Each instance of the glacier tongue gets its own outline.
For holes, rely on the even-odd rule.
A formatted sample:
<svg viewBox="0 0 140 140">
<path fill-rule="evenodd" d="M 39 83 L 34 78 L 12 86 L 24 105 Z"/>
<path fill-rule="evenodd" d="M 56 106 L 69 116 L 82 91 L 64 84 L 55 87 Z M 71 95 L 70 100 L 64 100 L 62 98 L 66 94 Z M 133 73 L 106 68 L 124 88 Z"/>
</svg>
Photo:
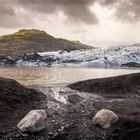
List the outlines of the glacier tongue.
<svg viewBox="0 0 140 140">
<path fill-rule="evenodd" d="M 78 67 L 115 67 L 120 66 L 123 64 L 134 62 L 140 64 L 140 46 L 135 47 L 135 46 L 131 45 L 133 46 L 125 46 L 105 48 L 100 48 L 88 50 L 77 50 L 69 52 L 65 51 L 49 52 L 45 52 L 39 53 L 41 52 L 35 53 L 25 54 L 21 56 L 17 56 L 13 58 L 12 56 L 7 56 L 9 57 L 5 60 L 0 60 L 1 65 L 2 63 L 4 64 L 6 60 L 12 60 L 15 59 L 15 64 L 18 65 L 37 66 L 57 66 Z"/>
<path fill-rule="evenodd" d="M 78 50 L 70 52 L 63 51 L 55 52 L 37 53 L 40 55 L 44 57 L 44 58 L 47 57 L 52 58 L 57 60 L 53 62 L 52 65 L 59 65 L 70 66 L 74 65 L 73 66 L 77 65 L 83 67 L 107 67 L 120 66 L 123 64 L 133 62 L 140 63 L 140 47 L 128 46 L 129 47 L 122 46 L 120 47 L 100 48 L 91 50 Z"/>
</svg>

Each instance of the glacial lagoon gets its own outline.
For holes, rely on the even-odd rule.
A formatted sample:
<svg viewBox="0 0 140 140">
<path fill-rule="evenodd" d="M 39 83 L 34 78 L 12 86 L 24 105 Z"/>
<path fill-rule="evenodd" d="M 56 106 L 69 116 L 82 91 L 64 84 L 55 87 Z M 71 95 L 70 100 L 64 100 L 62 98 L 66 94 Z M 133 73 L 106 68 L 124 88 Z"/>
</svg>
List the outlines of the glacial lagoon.
<svg viewBox="0 0 140 140">
<path fill-rule="evenodd" d="M 15 67 L 5 66 L 1 66 L 0 69 L 0 76 L 2 77 L 11 78 L 16 80 L 22 84 L 25 85 L 46 85 L 46 86 L 54 84 L 67 84 L 83 80 L 99 78 L 116 76 L 121 75 L 127 74 L 136 73 L 140 72 L 140 69 L 111 69 L 93 68 L 63 68 L 51 67 L 53 68 L 45 67 Z"/>
</svg>

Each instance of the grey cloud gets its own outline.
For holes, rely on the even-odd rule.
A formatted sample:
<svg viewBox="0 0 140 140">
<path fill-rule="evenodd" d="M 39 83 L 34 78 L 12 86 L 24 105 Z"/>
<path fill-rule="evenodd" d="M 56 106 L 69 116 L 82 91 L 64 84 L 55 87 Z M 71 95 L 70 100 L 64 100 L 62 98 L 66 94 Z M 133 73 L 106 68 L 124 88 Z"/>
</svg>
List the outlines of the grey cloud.
<svg viewBox="0 0 140 140">
<path fill-rule="evenodd" d="M 40 14 L 40 13 L 45 15 L 55 13 L 59 11 L 61 11 L 66 15 L 67 19 L 71 21 L 73 23 L 77 23 L 77 22 L 81 23 L 90 24 L 94 24 L 98 23 L 98 17 L 96 17 L 96 13 L 91 12 L 89 8 L 91 5 L 97 2 L 103 6 L 104 6 L 116 9 L 115 10 L 114 16 L 115 16 L 122 21 L 135 22 L 139 20 L 140 18 L 140 0 L 0 0 L 0 26 L 5 27 L 16 27 L 28 24 L 31 25 L 32 21 L 34 15 L 36 18 L 36 14 Z M 21 14 L 20 18 L 17 13 L 15 11 L 19 9 L 20 8 L 22 8 L 28 13 L 32 13 L 32 16 L 30 17 L 26 14 Z"/>
<path fill-rule="evenodd" d="M 15 28 L 25 26 L 32 22 L 30 18 L 28 18 L 28 15 L 20 14 L 18 13 L 17 15 L 16 10 L 18 9 L 16 3 L 13 3 L 16 1 L 12 0 L 8 1 L 2 0 L 0 0 L 0 27 L 5 28 Z"/>
<path fill-rule="evenodd" d="M 109 7 L 115 8 L 116 12 L 115 10 L 115 15 L 117 18 L 118 19 L 122 21 L 133 22 L 138 22 L 136 21 L 140 20 L 140 0 L 101 0 L 100 3 L 101 4 L 104 6 L 111 6 Z"/>
<path fill-rule="evenodd" d="M 95 14 L 90 11 L 89 7 L 93 2 L 94 4 L 95 0 L 39 0 L 41 1 L 33 0 L 17 0 L 17 2 L 23 6 L 24 6 L 24 8 L 33 12 L 50 13 L 59 12 L 57 11 L 62 11 L 67 17 L 67 19 L 71 20 L 73 22 L 83 22 L 87 24 L 91 24 L 99 22 L 98 21 Z"/>
<path fill-rule="evenodd" d="M 99 2 L 103 5 L 112 5 L 116 3 L 118 3 L 122 0 L 100 0 Z"/>
<path fill-rule="evenodd" d="M 1 4 L 0 7 L 0 25 L 1 27 L 5 27 L 8 28 L 13 27 L 13 25 L 17 26 L 15 16 L 15 12 L 13 8 L 8 5 L 4 4 Z"/>
<path fill-rule="evenodd" d="M 140 0 L 132 0 L 128 2 L 126 1 L 122 2 L 118 7 L 117 14 L 116 12 L 117 16 L 118 17 L 119 17 L 123 20 L 130 21 L 131 22 L 135 22 L 139 20 L 140 18 Z"/>
<path fill-rule="evenodd" d="M 98 18 L 96 17 L 96 13 L 91 13 L 90 9 L 89 11 L 89 6 L 92 4 L 96 3 L 96 2 L 102 5 L 103 6 L 107 6 L 111 8 L 115 8 L 116 11 L 114 15 L 115 16 L 119 19 L 123 21 L 135 22 L 139 20 L 140 16 L 140 0 L 17 0 L 21 5 L 25 7 L 25 9 L 31 10 L 34 12 L 51 13 L 59 11 L 62 11 L 67 16 L 69 20 L 76 22 L 77 21 L 83 22 L 87 24 L 94 24 L 98 22 Z"/>
</svg>

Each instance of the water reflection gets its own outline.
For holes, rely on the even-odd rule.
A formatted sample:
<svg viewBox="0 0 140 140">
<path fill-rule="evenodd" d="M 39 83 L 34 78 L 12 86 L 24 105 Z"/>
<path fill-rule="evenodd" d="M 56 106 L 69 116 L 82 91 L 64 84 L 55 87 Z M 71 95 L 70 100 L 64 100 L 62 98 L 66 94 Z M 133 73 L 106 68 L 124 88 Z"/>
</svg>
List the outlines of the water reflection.
<svg viewBox="0 0 140 140">
<path fill-rule="evenodd" d="M 0 67 L 0 76 L 14 79 L 25 85 L 40 84 L 46 85 L 51 84 L 69 83 L 87 79 L 98 78 L 107 77 L 120 75 L 134 73 L 140 72 L 140 70 L 138 69 L 96 69 L 78 68 L 55 68 L 37 67 Z"/>
</svg>

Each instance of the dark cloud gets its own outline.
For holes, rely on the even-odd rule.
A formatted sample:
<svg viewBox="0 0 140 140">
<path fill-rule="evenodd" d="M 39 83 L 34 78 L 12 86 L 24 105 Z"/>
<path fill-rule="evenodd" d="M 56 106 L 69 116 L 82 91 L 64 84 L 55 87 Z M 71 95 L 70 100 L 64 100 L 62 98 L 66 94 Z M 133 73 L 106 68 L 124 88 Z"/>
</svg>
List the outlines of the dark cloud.
<svg viewBox="0 0 140 140">
<path fill-rule="evenodd" d="M 39 12 L 47 14 L 48 13 L 52 13 L 56 12 L 61 11 L 66 15 L 69 20 L 76 22 L 78 21 L 83 22 L 87 24 L 90 24 L 97 23 L 98 20 L 97 19 L 95 14 L 90 11 L 89 6 L 95 2 L 95 0 L 38 0 L 40 1 L 34 0 L 17 0 L 17 2 L 23 6 L 28 10 L 32 11 L 33 12 Z"/>
<path fill-rule="evenodd" d="M 128 2 L 126 1 L 125 1 L 121 3 L 120 4 L 118 7 L 118 9 L 116 13 L 117 17 L 119 18 L 119 16 L 122 20 L 126 21 L 135 22 L 139 20 L 140 18 L 140 0 L 132 0 Z"/>
<path fill-rule="evenodd" d="M 133 22 L 137 22 L 140 18 L 140 0 L 101 0 L 100 3 L 104 6 L 108 6 L 115 9 L 115 16 L 122 21 Z"/>
<path fill-rule="evenodd" d="M 115 11 L 114 16 L 115 16 L 122 21 L 137 22 L 140 18 L 140 0 L 0 0 L 0 26 L 3 27 L 12 27 L 21 26 L 26 24 L 28 24 L 32 23 L 26 20 L 31 20 L 31 19 L 38 14 L 46 15 L 49 14 L 56 13 L 60 11 L 64 13 L 68 20 L 69 20 L 74 23 L 80 22 L 81 23 L 90 24 L 94 24 L 98 23 L 98 17 L 96 17 L 96 13 L 91 12 L 89 8 L 92 4 L 98 3 L 102 5 L 103 6 L 115 9 Z M 26 14 L 22 12 L 21 17 L 20 17 L 16 11 L 20 9 L 21 8 L 23 8 L 26 12 Z M 31 13 L 33 17 L 29 18 L 27 13 Z"/>
<path fill-rule="evenodd" d="M 7 1 L 3 0 L 0 0 L 0 27 L 3 28 L 14 28 L 21 27 L 25 25 L 27 25 L 32 22 L 30 19 L 29 17 L 28 19 L 28 15 L 20 14 L 19 11 L 16 10 L 18 10 L 17 6 L 14 2 L 14 0 Z"/>
<path fill-rule="evenodd" d="M 15 15 L 15 13 L 14 9 L 7 4 L 7 3 L 0 1 L 1 2 L 0 5 L 0 26 L 3 27 L 10 27 L 12 20 Z"/>
<path fill-rule="evenodd" d="M 69 20 L 76 22 L 78 21 L 83 22 L 87 24 L 93 24 L 98 22 L 98 20 L 96 16 L 96 13 L 91 13 L 90 9 L 89 11 L 89 6 L 97 2 L 101 4 L 103 6 L 107 6 L 115 9 L 115 16 L 119 19 L 123 21 L 135 22 L 139 20 L 140 16 L 140 0 L 17 0 L 18 2 L 19 3 L 25 7 L 25 9 L 32 10 L 33 12 L 52 13 L 54 12 L 61 11 L 67 16 Z"/>
<path fill-rule="evenodd" d="M 100 0 L 99 2 L 103 5 L 108 5 L 106 6 L 110 5 L 113 5 L 117 3 L 120 3 L 121 0 Z"/>
</svg>

